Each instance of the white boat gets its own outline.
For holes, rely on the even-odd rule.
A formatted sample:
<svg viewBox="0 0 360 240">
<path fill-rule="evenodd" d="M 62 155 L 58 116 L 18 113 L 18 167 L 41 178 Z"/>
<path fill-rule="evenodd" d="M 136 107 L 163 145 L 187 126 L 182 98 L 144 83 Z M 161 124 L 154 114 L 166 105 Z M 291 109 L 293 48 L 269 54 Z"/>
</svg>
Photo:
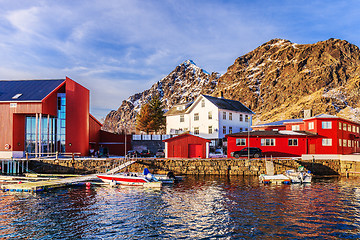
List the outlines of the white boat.
<svg viewBox="0 0 360 240">
<path fill-rule="evenodd" d="M 290 178 L 282 174 L 274 175 L 269 175 L 261 174 L 259 177 L 260 182 L 265 183 L 263 184 L 276 183 L 290 184 L 291 182 Z"/>
<path fill-rule="evenodd" d="M 180 176 L 175 176 L 173 172 L 169 171 L 166 175 L 162 175 L 154 174 L 155 178 L 164 183 L 165 184 L 170 184 L 175 182 L 180 181 L 184 178 Z"/>
<path fill-rule="evenodd" d="M 162 182 L 157 179 L 151 174 L 150 173 L 146 175 L 140 175 L 136 173 L 122 173 L 118 174 L 101 174 L 96 176 L 101 179 L 103 182 L 108 183 L 111 185 L 116 185 L 139 186 L 161 188 L 162 184 Z"/>
<path fill-rule="evenodd" d="M 292 170 L 287 170 L 285 173 L 286 176 L 290 178 L 292 183 L 311 183 L 312 178 L 312 174 L 308 171 L 306 172 L 299 168 L 299 170 L 298 171 Z"/>
</svg>

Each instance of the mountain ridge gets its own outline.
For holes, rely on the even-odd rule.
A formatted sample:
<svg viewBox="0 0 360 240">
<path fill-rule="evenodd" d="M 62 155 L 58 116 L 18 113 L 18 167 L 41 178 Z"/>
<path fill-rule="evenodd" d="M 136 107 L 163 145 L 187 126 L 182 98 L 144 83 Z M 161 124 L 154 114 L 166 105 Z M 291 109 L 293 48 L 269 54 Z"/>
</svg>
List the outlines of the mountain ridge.
<svg viewBox="0 0 360 240">
<path fill-rule="evenodd" d="M 166 108 L 168 109 L 175 104 L 192 100 L 200 94 L 205 94 L 217 97 L 222 92 L 225 98 L 240 101 L 256 113 L 253 124 L 270 122 L 279 120 L 303 117 L 303 110 L 311 108 L 314 114 L 328 113 L 356 121 L 360 121 L 360 52 L 358 47 L 344 40 L 330 38 L 330 39 L 311 44 L 297 44 L 285 39 L 272 39 L 251 51 L 237 58 L 232 65 L 228 67 L 226 72 L 221 76 L 217 73 L 209 73 L 195 65 L 194 61 L 188 60 L 179 65 L 168 75 L 143 92 L 130 96 L 128 100 L 123 101 L 118 110 L 113 110 L 107 115 L 103 129 L 110 131 L 119 132 L 122 128 L 121 119 L 130 123 L 132 129 L 134 128 L 136 113 L 154 94 L 160 94 Z"/>
</svg>

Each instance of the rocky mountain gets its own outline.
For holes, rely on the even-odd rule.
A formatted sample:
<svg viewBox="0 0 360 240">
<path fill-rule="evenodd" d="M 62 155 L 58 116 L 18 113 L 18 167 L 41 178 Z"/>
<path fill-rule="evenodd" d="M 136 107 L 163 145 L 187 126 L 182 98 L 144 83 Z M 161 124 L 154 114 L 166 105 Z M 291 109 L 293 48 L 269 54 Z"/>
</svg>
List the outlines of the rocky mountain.
<svg viewBox="0 0 360 240">
<path fill-rule="evenodd" d="M 254 124 L 292 118 L 303 118 L 303 109 L 312 109 L 313 114 L 327 113 L 344 117 L 354 120 L 360 120 L 360 52 L 358 47 L 343 40 L 331 39 L 313 44 L 295 44 L 287 40 L 273 39 L 250 52 L 236 59 L 233 65 L 229 67 L 226 73 L 219 78 L 214 94 L 222 91 L 227 98 L 241 101 L 255 112 Z"/>
<path fill-rule="evenodd" d="M 200 93 L 208 94 L 212 94 L 217 84 L 217 80 L 219 77 L 219 73 L 214 73 L 210 74 L 196 65 L 193 61 L 188 60 L 177 66 L 168 76 L 167 76 L 156 83 L 149 89 L 131 96 L 126 100 L 124 100 L 119 108 L 110 112 L 106 117 L 103 127 L 104 130 L 114 132 L 122 132 L 126 125 L 127 131 L 135 132 L 135 122 L 136 116 L 142 105 L 148 102 L 153 96 L 158 95 L 163 103 L 164 103 L 165 109 L 169 109 L 175 104 L 194 100 Z"/>
<path fill-rule="evenodd" d="M 360 121 L 360 51 L 358 47 L 343 40 L 331 39 L 311 44 L 297 44 L 281 39 L 273 39 L 250 52 L 236 59 L 233 65 L 228 68 L 226 73 L 220 77 L 217 73 L 210 74 L 196 66 L 193 62 L 189 60 L 179 65 L 169 75 L 153 85 L 150 89 L 132 96 L 125 100 L 117 111 L 112 111 L 107 115 L 104 125 L 105 130 L 120 132 L 125 121 L 133 129 L 136 115 L 142 104 L 146 103 L 153 95 L 159 94 L 166 107 L 169 108 L 176 103 L 189 101 L 194 99 L 201 93 L 216 96 L 223 92 L 225 98 L 238 100 L 248 106 L 256 113 L 253 124 L 261 123 L 293 118 L 302 118 L 304 109 L 311 109 L 314 115 L 324 113 L 341 116 L 356 121 Z"/>
</svg>

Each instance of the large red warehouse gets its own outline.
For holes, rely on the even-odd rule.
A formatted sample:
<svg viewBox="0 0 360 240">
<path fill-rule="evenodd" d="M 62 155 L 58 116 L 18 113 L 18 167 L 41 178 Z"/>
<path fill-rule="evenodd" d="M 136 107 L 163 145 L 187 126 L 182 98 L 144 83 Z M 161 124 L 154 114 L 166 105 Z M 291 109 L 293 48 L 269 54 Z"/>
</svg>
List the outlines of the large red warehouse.
<svg viewBox="0 0 360 240">
<path fill-rule="evenodd" d="M 165 157 L 189 158 L 208 158 L 209 152 L 209 144 L 211 141 L 203 138 L 186 133 L 164 140 L 165 144 Z"/>
<path fill-rule="evenodd" d="M 22 80 L 0 81 L 0 158 L 23 157 L 26 152 L 38 155 L 44 153 L 62 153 L 66 152 L 75 153 L 79 153 L 84 156 L 89 154 L 90 142 L 94 147 L 102 140 L 100 134 L 101 123 L 89 114 L 89 90 L 67 77 L 65 79 L 49 80 Z"/>
</svg>

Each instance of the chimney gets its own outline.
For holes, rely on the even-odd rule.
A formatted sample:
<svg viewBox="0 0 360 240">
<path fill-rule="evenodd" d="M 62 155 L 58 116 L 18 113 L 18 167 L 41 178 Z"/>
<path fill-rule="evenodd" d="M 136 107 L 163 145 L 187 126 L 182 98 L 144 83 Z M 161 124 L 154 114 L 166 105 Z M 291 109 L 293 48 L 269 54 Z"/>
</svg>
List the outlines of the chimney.
<svg viewBox="0 0 360 240">
<path fill-rule="evenodd" d="M 312 110 L 310 109 L 305 109 L 304 112 L 304 119 L 311 118 L 312 116 Z"/>
<path fill-rule="evenodd" d="M 218 99 L 219 98 L 224 99 L 223 92 L 224 91 L 220 91 Z"/>
</svg>

